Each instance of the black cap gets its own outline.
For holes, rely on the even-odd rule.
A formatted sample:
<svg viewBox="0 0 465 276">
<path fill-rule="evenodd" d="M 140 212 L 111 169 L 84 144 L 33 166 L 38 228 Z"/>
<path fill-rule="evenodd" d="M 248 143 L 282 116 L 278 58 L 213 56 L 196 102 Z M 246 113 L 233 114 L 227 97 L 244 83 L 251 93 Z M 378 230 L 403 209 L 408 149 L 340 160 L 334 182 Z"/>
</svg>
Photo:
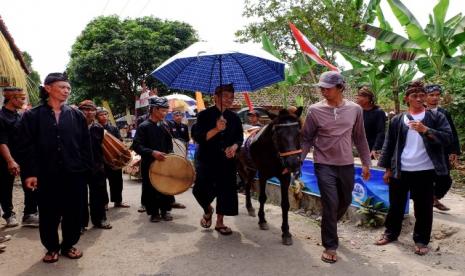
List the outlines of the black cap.
<svg viewBox="0 0 465 276">
<path fill-rule="evenodd" d="M 156 97 L 149 98 L 148 101 L 150 106 L 162 108 L 169 108 L 168 100 L 167 99 L 163 97 L 159 97 L 155 96 Z"/>
<path fill-rule="evenodd" d="M 442 89 L 441 85 L 436 84 L 433 84 L 425 86 L 425 89 L 426 93 L 431 93 L 435 91 L 439 91 L 441 94 L 443 90 Z"/>
<path fill-rule="evenodd" d="M 52 73 L 48 74 L 44 81 L 45 86 L 46 85 L 49 85 L 53 83 L 58 81 L 62 81 L 69 82 L 68 78 L 66 73 Z"/>
</svg>

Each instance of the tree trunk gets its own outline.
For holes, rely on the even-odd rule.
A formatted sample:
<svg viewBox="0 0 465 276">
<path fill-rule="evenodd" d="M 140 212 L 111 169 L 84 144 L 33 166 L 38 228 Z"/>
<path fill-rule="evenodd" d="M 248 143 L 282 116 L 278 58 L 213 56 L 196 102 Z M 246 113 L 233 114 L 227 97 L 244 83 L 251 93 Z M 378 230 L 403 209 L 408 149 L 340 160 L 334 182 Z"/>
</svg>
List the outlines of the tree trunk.
<svg viewBox="0 0 465 276">
<path fill-rule="evenodd" d="M 395 106 L 395 112 L 397 115 L 400 111 L 400 107 L 399 92 L 398 87 L 393 87 L 393 98 Z"/>
</svg>

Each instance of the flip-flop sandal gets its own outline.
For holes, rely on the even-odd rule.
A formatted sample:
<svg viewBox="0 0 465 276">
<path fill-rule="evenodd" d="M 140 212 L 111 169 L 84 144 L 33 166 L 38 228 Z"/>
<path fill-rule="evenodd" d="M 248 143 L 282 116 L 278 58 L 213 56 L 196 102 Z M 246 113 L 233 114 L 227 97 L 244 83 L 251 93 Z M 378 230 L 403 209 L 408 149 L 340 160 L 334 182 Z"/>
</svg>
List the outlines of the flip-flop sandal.
<svg viewBox="0 0 465 276">
<path fill-rule="evenodd" d="M 64 252 L 62 250 L 61 255 L 66 257 L 70 259 L 78 259 L 82 257 L 83 255 L 83 253 L 77 249 L 73 247 Z"/>
<path fill-rule="evenodd" d="M 222 227 L 215 227 L 215 230 L 219 232 L 222 235 L 230 235 L 234 232 L 231 229 L 231 228 L 224 226 L 220 226 Z"/>
<path fill-rule="evenodd" d="M 389 239 L 388 239 L 386 235 L 382 235 L 380 239 L 377 240 L 374 244 L 379 246 L 386 245 L 394 241 Z"/>
<path fill-rule="evenodd" d="M 417 244 L 415 245 L 415 249 L 414 253 L 421 256 L 425 255 L 429 253 L 429 249 L 427 245 L 421 244 Z"/>
<path fill-rule="evenodd" d="M 325 250 L 322 255 L 321 258 L 322 261 L 328 263 L 333 263 L 337 262 L 337 256 L 335 252 L 331 252 L 327 250 Z M 329 258 L 326 256 L 330 256 Z"/>
<path fill-rule="evenodd" d="M 186 207 L 185 205 L 177 202 L 174 202 L 171 206 L 172 208 L 181 209 L 185 209 Z"/>
<path fill-rule="evenodd" d="M 57 251 L 48 251 L 45 255 L 42 260 L 45 263 L 54 263 L 58 261 L 59 257 L 59 255 Z"/>
<path fill-rule="evenodd" d="M 210 228 L 212 224 L 213 215 L 214 211 L 214 208 L 211 208 L 211 212 L 208 213 L 210 214 L 204 214 L 200 222 L 200 225 L 204 228 Z"/>
</svg>

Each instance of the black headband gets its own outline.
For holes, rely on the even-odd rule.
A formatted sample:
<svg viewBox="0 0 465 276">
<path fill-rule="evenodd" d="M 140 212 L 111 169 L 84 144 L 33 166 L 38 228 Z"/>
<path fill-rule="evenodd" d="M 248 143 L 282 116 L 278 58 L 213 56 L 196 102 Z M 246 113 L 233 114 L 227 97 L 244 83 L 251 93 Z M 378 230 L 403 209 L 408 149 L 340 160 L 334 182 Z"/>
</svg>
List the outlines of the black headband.
<svg viewBox="0 0 465 276">
<path fill-rule="evenodd" d="M 48 74 L 44 81 L 45 86 L 46 85 L 49 85 L 53 83 L 58 81 L 62 81 L 69 82 L 68 78 L 66 74 L 67 73 L 51 73 L 49 74 Z"/>
</svg>

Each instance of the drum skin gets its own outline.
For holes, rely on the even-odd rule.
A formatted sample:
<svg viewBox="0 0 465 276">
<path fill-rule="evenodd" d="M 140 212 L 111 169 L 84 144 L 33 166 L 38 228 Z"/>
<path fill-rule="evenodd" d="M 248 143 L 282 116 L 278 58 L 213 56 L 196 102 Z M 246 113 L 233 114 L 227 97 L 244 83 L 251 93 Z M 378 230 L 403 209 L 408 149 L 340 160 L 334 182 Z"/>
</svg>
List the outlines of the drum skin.
<svg viewBox="0 0 465 276">
<path fill-rule="evenodd" d="M 153 161 L 149 170 L 149 176 L 152 186 L 158 191 L 166 195 L 175 195 L 185 192 L 194 183 L 195 175 L 195 171 L 191 162 L 185 158 L 175 154 L 167 154 L 165 161 Z"/>
<path fill-rule="evenodd" d="M 128 148 L 121 141 L 105 130 L 102 145 L 104 160 L 104 162 L 114 170 L 121 169 L 125 166 L 132 160 L 132 156 Z"/>
</svg>

